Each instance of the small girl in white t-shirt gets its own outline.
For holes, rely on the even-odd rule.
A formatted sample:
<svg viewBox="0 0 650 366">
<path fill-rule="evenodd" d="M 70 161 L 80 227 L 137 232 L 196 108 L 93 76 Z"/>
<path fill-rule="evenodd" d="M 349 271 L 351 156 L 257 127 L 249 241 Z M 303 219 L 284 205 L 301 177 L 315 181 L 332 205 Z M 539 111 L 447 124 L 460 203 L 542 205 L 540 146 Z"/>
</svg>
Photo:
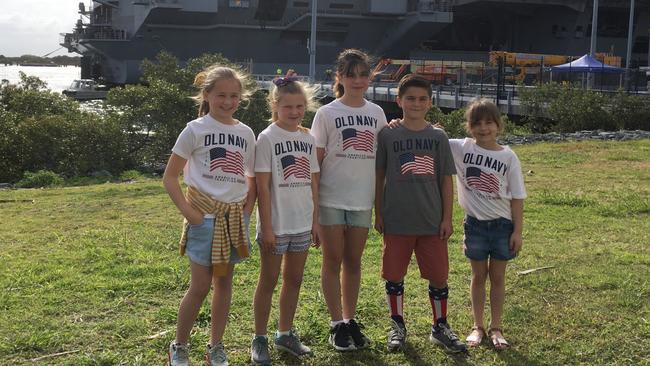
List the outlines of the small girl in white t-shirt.
<svg viewBox="0 0 650 366">
<path fill-rule="evenodd" d="M 251 361 L 256 364 L 270 364 L 271 360 L 268 346 L 267 327 L 273 294 L 282 267 L 283 284 L 280 294 L 278 328 L 274 338 L 275 348 L 297 356 L 311 354 L 310 348 L 303 345 L 293 327 L 293 321 L 297 306 L 298 298 L 309 247 L 313 244 L 318 245 L 320 228 L 318 216 L 318 165 L 315 142 L 308 129 L 301 126 L 306 110 L 313 109 L 312 91 L 288 72 L 286 77 L 277 78 L 269 95 L 269 105 L 272 112 L 272 124 L 259 134 L 256 149 L 255 169 L 258 191 L 257 241 L 261 249 L 261 269 L 254 301 L 255 335 L 251 345 Z"/>
<path fill-rule="evenodd" d="M 497 135 L 503 128 L 500 111 L 496 105 L 485 99 L 479 99 L 469 105 L 466 112 L 466 129 L 473 138 L 459 139 L 450 139 L 450 144 L 457 171 L 457 186 L 459 203 L 466 214 L 464 222 L 464 251 L 471 264 L 472 271 L 471 290 L 471 298 L 474 324 L 471 332 L 465 340 L 470 347 L 479 346 L 486 333 L 483 323 L 487 277 L 491 281 L 490 294 L 491 319 L 487 334 L 496 350 L 502 350 L 509 347 L 501 328 L 501 320 L 505 295 L 505 276 L 507 263 L 516 256 L 522 247 L 523 201 L 526 195 L 520 163 L 515 153 L 507 146 L 502 146 L 497 143 Z"/>
</svg>

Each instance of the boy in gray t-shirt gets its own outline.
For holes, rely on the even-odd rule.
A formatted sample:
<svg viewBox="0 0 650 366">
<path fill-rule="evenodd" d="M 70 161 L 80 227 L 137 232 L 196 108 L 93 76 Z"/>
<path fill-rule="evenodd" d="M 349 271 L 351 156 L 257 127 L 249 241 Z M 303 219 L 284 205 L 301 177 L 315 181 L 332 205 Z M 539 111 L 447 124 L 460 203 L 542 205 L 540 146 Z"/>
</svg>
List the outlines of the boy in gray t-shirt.
<svg viewBox="0 0 650 366">
<path fill-rule="evenodd" d="M 399 85 L 397 102 L 403 111 L 404 119 L 396 127 L 383 129 L 378 136 L 375 212 L 376 216 L 375 227 L 384 237 L 382 264 L 382 276 L 386 281 L 386 293 L 391 315 L 391 325 L 387 345 L 389 352 L 403 349 L 406 338 L 406 329 L 403 316 L 404 279 L 413 251 L 415 253 L 422 278 L 429 280 L 429 295 L 433 312 L 433 323 L 430 339 L 433 343 L 441 345 L 450 352 L 465 352 L 466 347 L 453 332 L 446 320 L 448 264 L 447 241 L 452 232 L 453 187 L 452 177 L 456 172 L 447 136 L 442 130 L 432 126 L 424 118 L 431 105 L 432 92 L 430 82 L 419 75 L 404 76 Z"/>
</svg>

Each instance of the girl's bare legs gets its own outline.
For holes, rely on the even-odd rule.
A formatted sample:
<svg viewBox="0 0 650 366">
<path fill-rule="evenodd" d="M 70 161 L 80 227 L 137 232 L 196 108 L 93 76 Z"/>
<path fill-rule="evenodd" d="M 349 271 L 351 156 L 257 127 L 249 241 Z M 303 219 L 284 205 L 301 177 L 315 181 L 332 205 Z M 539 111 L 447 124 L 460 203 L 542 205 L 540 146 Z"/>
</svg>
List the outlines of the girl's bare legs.
<svg viewBox="0 0 650 366">
<path fill-rule="evenodd" d="M 271 306 L 273 293 L 277 283 L 281 267 L 282 256 L 273 254 L 269 252 L 260 251 L 261 255 L 261 268 L 258 283 L 255 294 L 253 306 L 254 311 L 255 331 L 255 335 L 263 335 L 267 334 L 267 327 Z"/>
<path fill-rule="evenodd" d="M 483 327 L 484 321 L 484 311 L 486 295 L 486 282 L 488 274 L 488 261 L 486 260 L 482 261 L 470 260 L 472 271 L 471 284 L 470 288 L 472 309 L 474 320 L 474 327 Z"/>
<path fill-rule="evenodd" d="M 344 232 L 345 241 L 343 251 L 341 278 L 342 302 L 342 314 L 344 319 L 353 319 L 355 316 L 360 286 L 361 272 L 361 259 L 368 235 L 368 228 L 354 227 L 347 227 Z"/>
<path fill-rule="evenodd" d="M 344 225 L 322 225 L 322 232 L 323 236 L 321 246 L 323 254 L 323 258 L 321 270 L 321 284 L 323 293 L 331 319 L 337 321 L 342 320 L 341 291 L 340 273 L 344 252 Z"/>
<path fill-rule="evenodd" d="M 209 267 L 200 265 L 190 261 L 190 267 L 191 273 L 190 286 L 183 298 L 179 307 L 176 334 L 176 342 L 183 344 L 188 343 L 190 333 L 204 299 L 210 291 L 211 277 L 211 268 Z"/>
<path fill-rule="evenodd" d="M 211 307 L 211 339 L 210 344 L 214 345 L 222 341 L 228 317 L 231 302 L 232 292 L 232 284 L 234 264 L 229 264 L 227 274 L 222 277 L 215 277 L 213 280 L 213 293 Z"/>
<path fill-rule="evenodd" d="M 501 324 L 505 294 L 505 277 L 507 261 L 505 261 L 490 259 L 489 268 L 489 274 L 491 286 L 490 293 L 491 317 L 490 328 L 500 328 Z"/>
<path fill-rule="evenodd" d="M 279 317 L 278 330 L 283 332 L 291 330 L 298 302 L 300 288 L 302 283 L 304 268 L 308 253 L 308 251 L 302 252 L 288 252 L 284 254 L 284 261 L 282 274 L 283 280 L 279 301 L 280 311 Z"/>
</svg>

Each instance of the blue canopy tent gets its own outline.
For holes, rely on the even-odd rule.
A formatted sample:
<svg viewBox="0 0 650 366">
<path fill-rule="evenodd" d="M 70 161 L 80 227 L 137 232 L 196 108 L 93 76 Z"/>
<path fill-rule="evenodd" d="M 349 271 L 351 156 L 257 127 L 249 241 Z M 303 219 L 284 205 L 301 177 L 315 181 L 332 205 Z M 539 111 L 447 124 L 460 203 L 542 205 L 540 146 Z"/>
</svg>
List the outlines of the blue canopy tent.
<svg viewBox="0 0 650 366">
<path fill-rule="evenodd" d="M 585 54 L 584 56 L 565 64 L 558 65 L 551 68 L 551 80 L 553 72 L 564 72 L 575 73 L 573 72 L 586 73 L 615 74 L 624 74 L 625 69 L 605 64 L 595 59 L 588 54 Z M 602 89 L 602 82 L 601 87 Z"/>
<path fill-rule="evenodd" d="M 571 61 L 571 62 L 555 66 L 551 68 L 553 72 L 575 72 L 608 73 L 616 73 L 623 74 L 625 69 L 608 65 L 607 65 L 593 58 L 588 54 L 586 54 L 578 59 Z"/>
</svg>

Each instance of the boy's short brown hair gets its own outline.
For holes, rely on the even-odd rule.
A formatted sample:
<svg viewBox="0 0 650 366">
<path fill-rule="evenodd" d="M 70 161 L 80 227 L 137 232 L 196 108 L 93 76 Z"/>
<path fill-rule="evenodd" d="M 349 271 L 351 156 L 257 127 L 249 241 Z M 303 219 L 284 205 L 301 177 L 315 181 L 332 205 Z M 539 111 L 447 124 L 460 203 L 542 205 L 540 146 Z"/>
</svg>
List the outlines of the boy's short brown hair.
<svg viewBox="0 0 650 366">
<path fill-rule="evenodd" d="M 420 75 L 416 74 L 406 74 L 400 81 L 398 87 L 398 96 L 400 99 L 409 87 L 418 87 L 427 90 L 428 95 L 431 99 L 432 95 L 431 82 L 427 79 Z"/>
<path fill-rule="evenodd" d="M 501 113 L 498 107 L 490 100 L 484 98 L 480 98 L 472 101 L 468 106 L 465 113 L 466 123 L 465 128 L 467 132 L 470 132 L 470 128 L 479 121 L 484 119 L 494 121 L 497 125 L 500 133 L 503 129 L 503 123 L 501 117 Z"/>
</svg>

